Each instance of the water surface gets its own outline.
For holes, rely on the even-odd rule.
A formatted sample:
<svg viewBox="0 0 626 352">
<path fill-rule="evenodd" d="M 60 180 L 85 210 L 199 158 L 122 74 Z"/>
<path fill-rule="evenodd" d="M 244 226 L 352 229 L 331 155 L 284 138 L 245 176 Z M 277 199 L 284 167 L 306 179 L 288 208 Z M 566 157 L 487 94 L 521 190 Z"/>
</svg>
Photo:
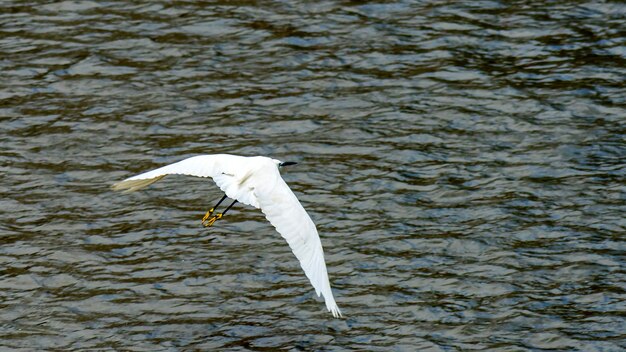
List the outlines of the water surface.
<svg viewBox="0 0 626 352">
<path fill-rule="evenodd" d="M 626 69 L 625 6 L 618 2 L 552 1 L 514 2 L 328 1 L 302 4 L 290 2 L 190 2 L 21 1 L 1 2 L 0 23 L 0 210 L 0 350 L 122 350 L 145 351 L 219 350 L 518 351 L 618 351 L 626 349 L 625 241 Z M 300 162 L 282 174 L 318 226 L 335 297 L 346 319 L 333 319 L 311 288 L 289 248 L 257 209 L 239 205 L 212 229 L 202 228 L 200 218 L 222 194 L 210 181 L 172 176 L 139 193 L 113 194 L 109 185 L 128 176 L 194 155 L 209 153 L 261 155 Z"/>
</svg>

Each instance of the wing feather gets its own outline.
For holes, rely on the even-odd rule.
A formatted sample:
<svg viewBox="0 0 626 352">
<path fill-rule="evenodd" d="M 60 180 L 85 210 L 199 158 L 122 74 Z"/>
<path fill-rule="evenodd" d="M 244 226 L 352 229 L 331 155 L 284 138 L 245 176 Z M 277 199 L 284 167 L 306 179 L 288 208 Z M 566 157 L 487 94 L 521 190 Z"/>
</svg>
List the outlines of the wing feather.
<svg viewBox="0 0 626 352">
<path fill-rule="evenodd" d="M 113 185 L 112 188 L 115 190 L 122 190 L 128 192 L 136 191 L 153 183 L 168 175 L 175 174 L 188 175 L 200 177 L 214 177 L 218 172 L 215 167 L 217 159 L 215 155 L 201 155 L 182 160 L 178 162 L 161 167 L 157 169 L 140 174 L 126 179 Z"/>
<path fill-rule="evenodd" d="M 225 154 L 217 154 L 213 155 L 202 155 L 188 158 L 172 164 L 128 178 L 113 185 L 112 188 L 118 191 L 133 192 L 148 186 L 168 175 L 176 174 L 200 177 L 211 177 L 219 188 L 229 197 L 237 200 L 245 204 L 251 205 L 257 208 L 259 207 L 258 203 L 252 192 L 246 190 L 239 186 L 241 175 L 238 175 L 237 171 L 245 168 L 246 163 L 249 163 L 248 157 L 237 156 Z"/>
<path fill-rule="evenodd" d="M 295 195 L 280 176 L 277 168 L 275 168 L 275 179 L 271 187 L 259 187 L 256 191 L 261 210 L 269 221 L 287 242 L 298 260 L 307 277 L 310 281 L 318 296 L 323 295 L 328 310 L 336 317 L 342 315 L 333 297 L 327 273 L 322 245 L 315 225 L 300 203 Z"/>
</svg>

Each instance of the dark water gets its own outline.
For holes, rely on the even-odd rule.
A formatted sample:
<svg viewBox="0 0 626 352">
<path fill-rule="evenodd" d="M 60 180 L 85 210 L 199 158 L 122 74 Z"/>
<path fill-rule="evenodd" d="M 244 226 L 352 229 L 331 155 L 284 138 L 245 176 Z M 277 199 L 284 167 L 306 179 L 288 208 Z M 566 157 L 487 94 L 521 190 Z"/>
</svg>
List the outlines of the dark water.
<svg viewBox="0 0 626 352">
<path fill-rule="evenodd" d="M 228 350 L 509 351 L 618 351 L 626 349 L 626 217 L 626 65 L 625 4 L 607 1 L 360 2 L 173 2 L 1 1 L 0 14 L 0 211 L 0 350 L 122 350 L 145 351 Z M 333 319 L 313 291 L 286 244 L 257 210 L 240 205 L 215 228 L 203 229 L 199 218 L 222 194 L 211 182 L 181 177 L 169 177 L 142 192 L 127 195 L 110 192 L 109 185 L 128 176 L 204 152 L 263 155 L 301 163 L 283 174 L 319 228 L 336 299 L 346 319 Z"/>
</svg>

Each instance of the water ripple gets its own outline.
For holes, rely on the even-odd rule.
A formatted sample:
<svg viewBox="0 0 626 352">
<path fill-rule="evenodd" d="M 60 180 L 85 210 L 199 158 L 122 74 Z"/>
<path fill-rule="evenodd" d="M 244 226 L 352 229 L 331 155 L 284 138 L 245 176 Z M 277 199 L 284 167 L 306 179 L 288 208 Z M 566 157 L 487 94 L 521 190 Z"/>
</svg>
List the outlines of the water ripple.
<svg viewBox="0 0 626 352">
<path fill-rule="evenodd" d="M 622 31 L 626 7 L 616 2 L 381 2 L 257 3 L 219 1 L 208 6 L 186 1 L 139 4 L 64 0 L 56 3 L 16 2 L 4 5 L 0 18 L 0 156 L 3 221 L 0 225 L 0 317 L 3 350 L 366 350 L 370 351 L 537 350 L 617 351 L 626 349 L 624 243 L 626 200 L 624 157 L 626 150 L 624 122 L 625 38 Z M 108 185 L 130 175 L 199 153 L 266 154 L 300 164 L 283 175 L 318 225 L 336 298 L 346 319 L 330 319 L 289 250 L 260 212 L 240 206 L 219 226 L 205 230 L 199 220 L 221 193 L 207 181 L 171 176 L 143 192 L 125 195 L 111 193 Z"/>
</svg>

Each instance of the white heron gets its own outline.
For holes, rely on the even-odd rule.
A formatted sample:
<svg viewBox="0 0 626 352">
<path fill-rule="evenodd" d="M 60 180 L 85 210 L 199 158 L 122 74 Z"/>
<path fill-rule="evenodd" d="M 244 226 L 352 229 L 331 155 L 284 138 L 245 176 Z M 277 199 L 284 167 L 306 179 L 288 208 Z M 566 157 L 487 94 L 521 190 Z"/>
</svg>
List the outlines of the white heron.
<svg viewBox="0 0 626 352">
<path fill-rule="evenodd" d="M 260 209 L 269 221 L 287 242 L 318 295 L 323 295 L 327 309 L 337 318 L 341 313 L 333 297 L 329 281 L 321 242 L 314 223 L 280 175 L 279 167 L 296 164 L 295 162 L 283 162 L 263 156 L 248 157 L 224 154 L 194 156 L 124 180 L 111 186 L 114 190 L 135 191 L 145 187 L 171 174 L 178 174 L 202 177 L 210 177 L 225 194 L 219 202 L 205 214 L 202 220 L 203 226 L 211 226 L 225 214 L 237 201 Z M 235 199 L 222 213 L 213 214 L 226 197 Z"/>
</svg>

